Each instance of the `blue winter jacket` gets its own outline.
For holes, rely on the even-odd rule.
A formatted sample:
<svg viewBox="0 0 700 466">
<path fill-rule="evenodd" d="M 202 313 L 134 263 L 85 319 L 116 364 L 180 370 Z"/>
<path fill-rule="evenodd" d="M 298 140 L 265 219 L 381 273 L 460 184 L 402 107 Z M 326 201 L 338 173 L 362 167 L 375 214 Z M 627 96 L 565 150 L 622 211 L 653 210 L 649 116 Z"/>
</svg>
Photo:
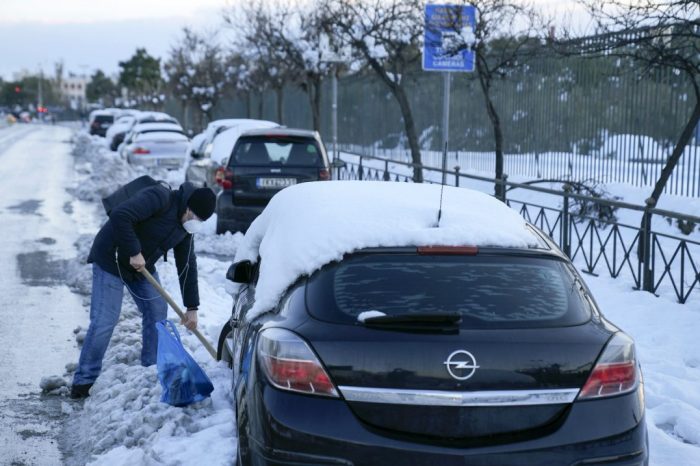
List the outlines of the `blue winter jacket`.
<svg viewBox="0 0 700 466">
<path fill-rule="evenodd" d="M 141 252 L 146 261 L 146 267 L 151 273 L 155 273 L 155 263 L 171 249 L 174 253 L 184 304 L 187 308 L 199 306 L 197 275 L 197 266 L 193 238 L 182 226 L 181 219 L 187 207 L 187 203 L 195 187 L 186 181 L 176 192 L 160 184 L 142 190 L 112 210 L 108 220 L 102 227 L 96 236 L 88 257 L 88 263 L 97 263 L 103 270 L 120 277 L 126 282 L 145 278 L 129 265 L 129 258 Z"/>
</svg>

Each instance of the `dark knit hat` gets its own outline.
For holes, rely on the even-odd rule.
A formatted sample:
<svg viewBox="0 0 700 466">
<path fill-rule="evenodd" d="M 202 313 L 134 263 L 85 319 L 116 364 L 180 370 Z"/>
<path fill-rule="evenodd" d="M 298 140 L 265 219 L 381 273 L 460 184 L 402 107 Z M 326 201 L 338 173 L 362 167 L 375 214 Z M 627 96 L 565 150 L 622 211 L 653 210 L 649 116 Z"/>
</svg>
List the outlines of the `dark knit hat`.
<svg viewBox="0 0 700 466">
<path fill-rule="evenodd" d="M 201 188 L 195 189 L 189 199 L 187 204 L 190 210 L 199 218 L 204 221 L 208 219 L 214 213 L 216 205 L 216 196 L 210 188 Z"/>
</svg>

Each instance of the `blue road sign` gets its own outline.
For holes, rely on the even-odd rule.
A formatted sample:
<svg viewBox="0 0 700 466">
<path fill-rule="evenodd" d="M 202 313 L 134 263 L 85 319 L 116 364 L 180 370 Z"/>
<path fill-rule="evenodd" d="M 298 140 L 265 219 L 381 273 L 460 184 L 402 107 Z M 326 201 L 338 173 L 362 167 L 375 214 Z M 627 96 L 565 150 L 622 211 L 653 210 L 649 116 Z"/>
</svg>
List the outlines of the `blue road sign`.
<svg viewBox="0 0 700 466">
<path fill-rule="evenodd" d="M 425 20 L 423 58 L 423 69 L 427 71 L 445 71 L 468 72 L 474 71 L 474 53 L 472 48 L 474 43 L 474 32 L 476 25 L 476 14 L 474 6 L 458 5 L 449 5 L 427 4 L 425 8 Z"/>
</svg>

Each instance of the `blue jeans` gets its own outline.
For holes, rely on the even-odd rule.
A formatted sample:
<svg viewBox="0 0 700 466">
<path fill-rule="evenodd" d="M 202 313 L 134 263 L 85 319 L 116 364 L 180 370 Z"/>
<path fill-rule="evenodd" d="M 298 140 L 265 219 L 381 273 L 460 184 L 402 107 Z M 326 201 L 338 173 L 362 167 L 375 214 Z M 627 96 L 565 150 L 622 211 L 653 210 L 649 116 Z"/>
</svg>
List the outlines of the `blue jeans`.
<svg viewBox="0 0 700 466">
<path fill-rule="evenodd" d="M 105 271 L 96 264 L 93 264 L 93 276 L 89 327 L 83 344 L 77 369 L 73 381 L 74 385 L 93 383 L 101 371 L 103 358 L 120 315 L 124 291 L 124 284 L 120 277 Z M 143 366 L 148 366 L 156 363 L 158 334 L 154 323 L 167 318 L 167 304 L 154 287 L 147 280 L 143 279 L 128 283 L 127 287 L 142 315 L 142 336 L 143 340 L 141 356 L 141 362 Z M 153 273 L 154 278 L 159 281 L 157 273 Z"/>
</svg>

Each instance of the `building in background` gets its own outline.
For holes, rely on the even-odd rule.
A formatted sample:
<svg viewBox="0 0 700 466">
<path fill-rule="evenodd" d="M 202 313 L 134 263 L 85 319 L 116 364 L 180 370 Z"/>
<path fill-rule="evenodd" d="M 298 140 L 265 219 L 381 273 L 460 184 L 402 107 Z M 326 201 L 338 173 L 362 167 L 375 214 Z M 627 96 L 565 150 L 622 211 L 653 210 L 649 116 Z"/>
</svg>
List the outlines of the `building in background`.
<svg viewBox="0 0 700 466">
<path fill-rule="evenodd" d="M 60 92 L 63 99 L 68 102 L 71 109 L 76 110 L 82 109 L 86 104 L 86 89 L 90 80 L 87 76 L 70 73 L 62 79 L 60 85 Z"/>
</svg>

